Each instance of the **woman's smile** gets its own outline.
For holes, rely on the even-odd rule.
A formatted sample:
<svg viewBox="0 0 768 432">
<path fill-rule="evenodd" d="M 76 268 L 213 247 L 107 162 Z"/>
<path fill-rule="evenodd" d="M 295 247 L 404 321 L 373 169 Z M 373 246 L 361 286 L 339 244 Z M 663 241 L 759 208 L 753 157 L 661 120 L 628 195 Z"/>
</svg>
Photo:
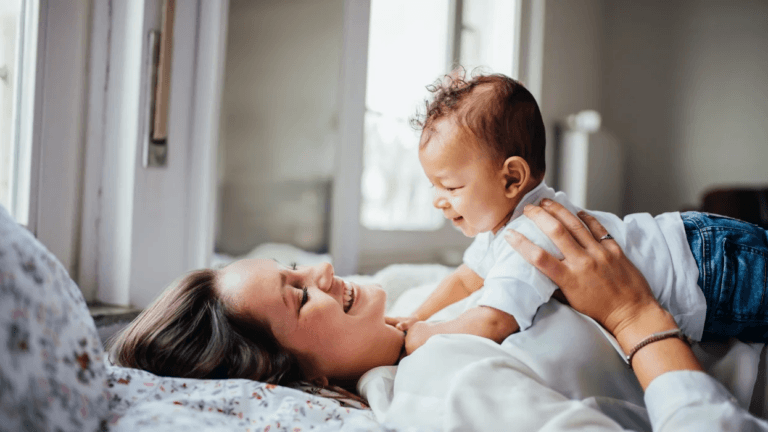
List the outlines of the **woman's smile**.
<svg viewBox="0 0 768 432">
<path fill-rule="evenodd" d="M 343 305 L 345 313 L 349 313 L 353 305 L 356 298 L 357 298 L 356 291 L 355 287 L 349 282 L 341 280 L 344 285 L 344 301 Z"/>
</svg>

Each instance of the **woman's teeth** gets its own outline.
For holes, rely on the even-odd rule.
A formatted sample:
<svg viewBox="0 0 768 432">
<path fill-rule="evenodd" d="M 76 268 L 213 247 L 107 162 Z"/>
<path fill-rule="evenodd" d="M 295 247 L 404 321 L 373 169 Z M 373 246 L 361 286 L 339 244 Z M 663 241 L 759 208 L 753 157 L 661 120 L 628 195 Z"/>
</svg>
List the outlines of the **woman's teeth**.
<svg viewBox="0 0 768 432">
<path fill-rule="evenodd" d="M 349 311 L 354 301 L 355 293 L 353 289 L 349 283 L 344 282 L 345 291 L 344 292 L 344 300 L 343 307 L 345 314 Z"/>
</svg>

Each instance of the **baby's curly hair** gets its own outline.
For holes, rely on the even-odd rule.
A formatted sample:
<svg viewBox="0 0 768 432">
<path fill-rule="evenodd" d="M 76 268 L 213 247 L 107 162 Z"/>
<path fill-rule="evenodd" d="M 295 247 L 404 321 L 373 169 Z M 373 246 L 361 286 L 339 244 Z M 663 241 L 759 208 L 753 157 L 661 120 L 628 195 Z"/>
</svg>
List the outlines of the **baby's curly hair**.
<svg viewBox="0 0 768 432">
<path fill-rule="evenodd" d="M 432 101 L 425 101 L 426 111 L 415 115 L 411 120 L 411 125 L 423 133 L 430 133 L 435 122 L 444 118 L 451 118 L 477 139 L 478 143 L 486 148 L 493 159 L 502 163 L 509 157 L 520 156 L 529 164 L 533 178 L 543 178 L 545 171 L 545 147 L 546 143 L 545 130 L 540 110 L 532 94 L 521 84 L 513 79 L 501 74 L 477 75 L 467 79 L 465 71 L 459 69 L 426 87 L 433 95 Z M 423 145 L 428 140 L 421 140 Z"/>
</svg>

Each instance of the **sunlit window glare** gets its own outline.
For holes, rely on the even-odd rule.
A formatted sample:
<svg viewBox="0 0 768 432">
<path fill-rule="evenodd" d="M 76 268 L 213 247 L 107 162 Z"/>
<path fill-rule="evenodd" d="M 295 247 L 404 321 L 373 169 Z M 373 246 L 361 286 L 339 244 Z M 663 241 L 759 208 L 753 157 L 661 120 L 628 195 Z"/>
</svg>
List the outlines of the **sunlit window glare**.
<svg viewBox="0 0 768 432">
<path fill-rule="evenodd" d="M 419 164 L 418 157 L 419 132 L 412 128 L 408 120 L 419 111 L 424 112 L 424 103 L 429 94 L 426 87 L 450 71 L 453 64 L 460 63 L 470 72 L 478 66 L 485 72 L 498 72 L 514 76 L 514 47 L 517 0 L 371 0 L 371 7 L 367 75 L 362 188 L 361 223 L 368 229 L 387 230 L 436 230 L 445 223 L 442 214 L 432 206 L 433 191 Z"/>
<path fill-rule="evenodd" d="M 363 201 L 361 211 L 361 219 L 364 226 L 373 229 L 438 229 L 443 223 L 441 214 L 431 206 L 431 190 L 418 162 L 417 150 L 419 135 L 409 124 L 409 119 L 423 102 L 428 93 L 424 87 L 445 72 L 448 64 L 449 2 L 445 0 L 428 0 L 415 2 L 410 0 L 373 0 L 371 6 L 365 124 L 364 169 L 362 183 Z"/>
<path fill-rule="evenodd" d="M 11 202 L 11 185 L 14 155 L 12 144 L 12 132 L 14 104 L 14 96 L 17 56 L 17 38 L 21 8 L 20 0 L 0 2 L 0 204 L 9 210 Z"/>
</svg>

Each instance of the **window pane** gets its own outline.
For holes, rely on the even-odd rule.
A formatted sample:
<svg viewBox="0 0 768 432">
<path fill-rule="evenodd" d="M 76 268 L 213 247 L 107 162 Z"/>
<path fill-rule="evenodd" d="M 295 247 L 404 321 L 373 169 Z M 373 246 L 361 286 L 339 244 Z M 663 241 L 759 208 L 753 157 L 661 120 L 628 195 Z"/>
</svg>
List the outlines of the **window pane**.
<svg viewBox="0 0 768 432">
<path fill-rule="evenodd" d="M 39 3 L 35 0 L 6 0 L 0 3 L 0 74 L 3 78 L 0 82 L 0 202 L 21 224 L 29 224 L 30 185 L 31 173 L 33 119 L 35 80 L 35 66 L 37 59 L 37 32 L 39 9 Z"/>
<path fill-rule="evenodd" d="M 17 45 L 21 0 L 7 0 L 0 3 L 0 204 L 9 210 L 11 202 L 11 175 L 13 164 L 12 137 L 15 79 L 16 73 Z"/>
<path fill-rule="evenodd" d="M 418 134 L 410 128 L 408 120 L 420 107 L 423 111 L 423 102 L 428 93 L 425 87 L 447 72 L 453 61 L 449 59 L 454 36 L 451 23 L 455 21 L 449 0 L 372 0 L 369 43 L 362 190 L 361 222 L 366 228 L 385 230 L 432 230 L 440 228 L 444 222 L 442 215 L 432 207 L 432 192 L 418 162 Z M 459 62 L 470 73 L 478 66 L 482 72 L 502 73 L 514 77 L 516 27 L 519 4 L 518 0 L 465 0 L 456 3 L 461 6 L 462 26 L 457 30 Z"/>
<path fill-rule="evenodd" d="M 518 0 L 464 0 L 462 11 L 462 23 L 460 57 L 460 62 L 468 71 L 472 71 L 475 67 L 482 67 L 484 72 L 501 73 L 511 77 L 515 75 L 513 66 L 516 58 L 514 54 L 515 42 L 518 4 Z"/>
<path fill-rule="evenodd" d="M 371 229 L 394 230 L 429 230 L 439 228 L 443 223 L 443 216 L 431 206 L 432 192 L 419 164 L 417 151 L 419 134 L 410 127 L 408 120 L 422 104 L 427 94 L 425 86 L 446 72 L 449 35 L 449 0 L 373 0 L 371 6 L 365 124 L 361 219 L 363 225 Z"/>
</svg>

